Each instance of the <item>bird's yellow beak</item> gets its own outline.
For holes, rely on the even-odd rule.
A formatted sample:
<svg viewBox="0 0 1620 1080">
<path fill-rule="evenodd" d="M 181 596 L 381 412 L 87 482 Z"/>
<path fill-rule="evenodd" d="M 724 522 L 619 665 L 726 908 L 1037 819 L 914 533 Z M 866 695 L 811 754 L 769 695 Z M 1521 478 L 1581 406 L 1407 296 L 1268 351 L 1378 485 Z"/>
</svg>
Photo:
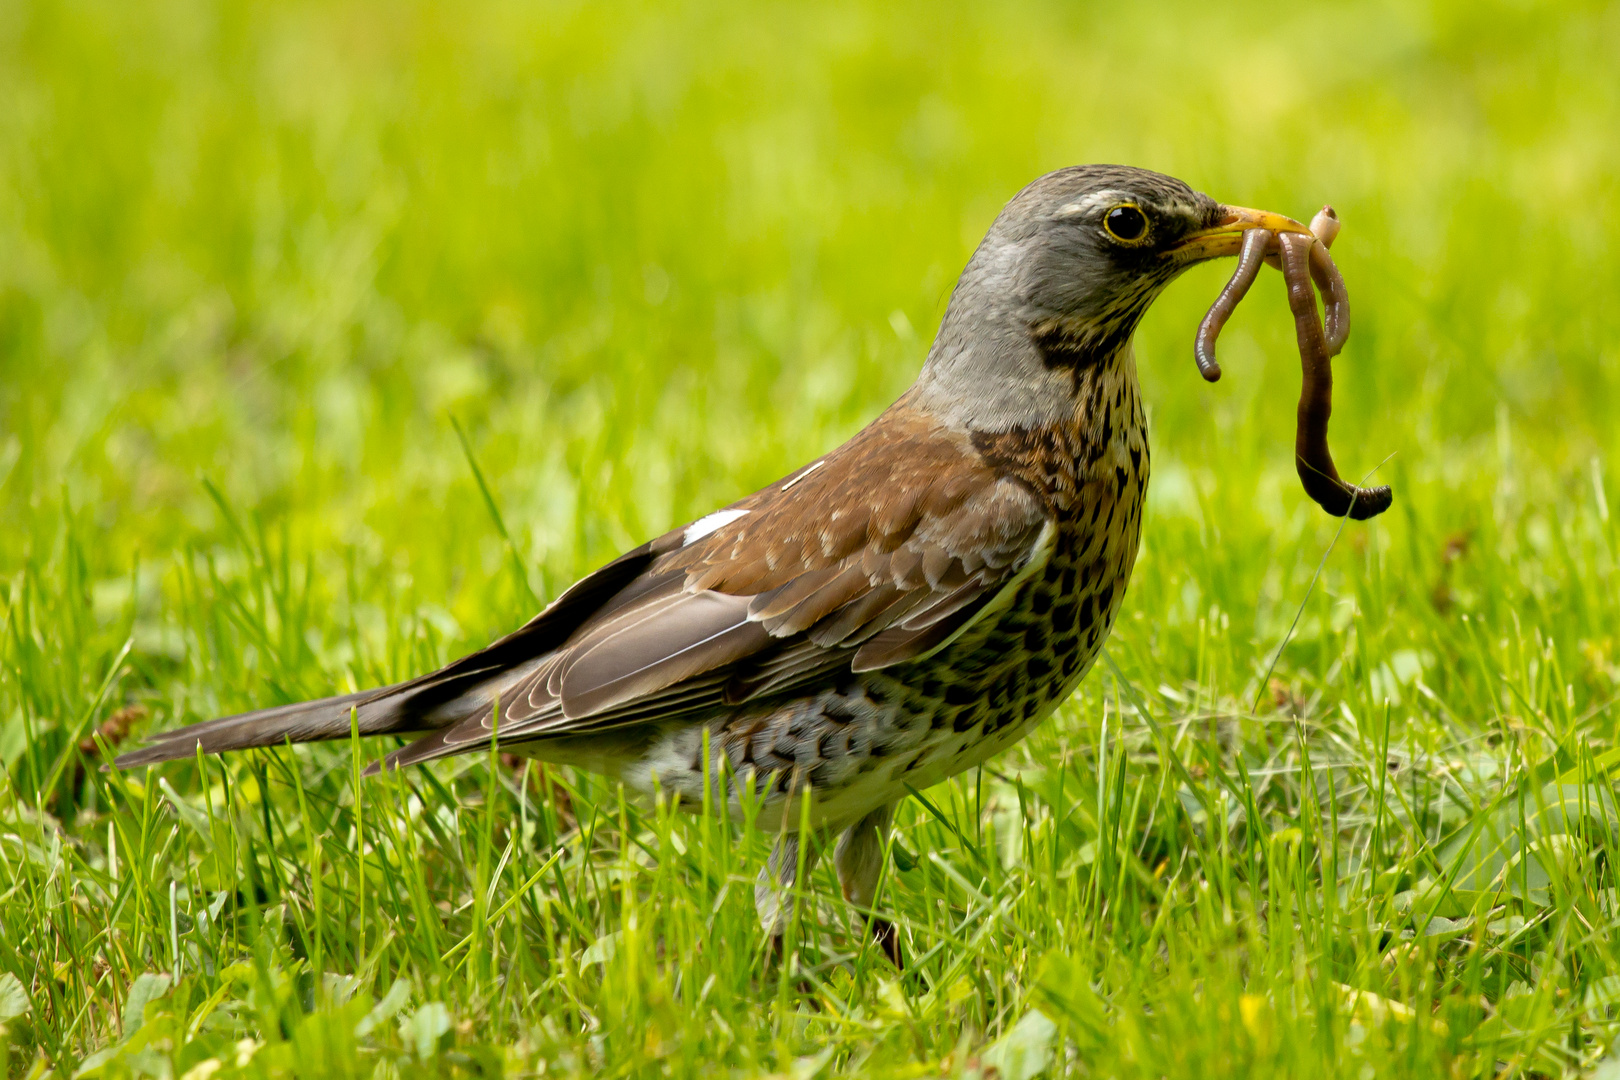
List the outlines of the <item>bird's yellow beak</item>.
<svg viewBox="0 0 1620 1080">
<path fill-rule="evenodd" d="M 1298 221 L 1281 214 L 1235 206 L 1222 206 L 1222 218 L 1216 225 L 1193 233 L 1167 252 L 1168 257 L 1185 264 L 1220 257 L 1238 255 L 1242 247 L 1245 232 L 1262 227 L 1275 233 L 1291 232 L 1312 235 L 1309 228 Z"/>
</svg>

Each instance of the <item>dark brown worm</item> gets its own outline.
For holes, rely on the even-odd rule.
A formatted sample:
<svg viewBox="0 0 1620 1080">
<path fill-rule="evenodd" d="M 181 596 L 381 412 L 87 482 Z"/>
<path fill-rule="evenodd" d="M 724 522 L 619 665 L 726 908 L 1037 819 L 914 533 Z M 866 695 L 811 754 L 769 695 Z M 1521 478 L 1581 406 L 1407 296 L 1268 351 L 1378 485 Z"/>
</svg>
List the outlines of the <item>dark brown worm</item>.
<svg viewBox="0 0 1620 1080">
<path fill-rule="evenodd" d="M 1350 324 L 1349 300 L 1344 280 L 1330 256 L 1324 242 L 1317 242 L 1310 245 L 1308 261 L 1310 274 L 1322 296 L 1326 317 L 1325 339 L 1329 357 L 1338 356 L 1349 334 Z"/>
<path fill-rule="evenodd" d="M 1325 204 L 1310 222 L 1309 229 L 1321 243 L 1312 247 L 1311 256 L 1312 276 L 1323 296 L 1326 310 L 1326 332 L 1330 356 L 1338 356 L 1349 334 L 1349 301 L 1343 279 L 1326 250 L 1330 248 L 1343 226 L 1332 206 Z"/>
<path fill-rule="evenodd" d="M 1201 322 L 1195 340 L 1195 358 L 1201 374 L 1208 382 L 1216 382 L 1221 376 L 1221 369 L 1216 358 L 1215 347 L 1218 336 L 1258 275 L 1275 234 L 1265 229 L 1256 228 L 1246 231 L 1235 271 Z"/>
<path fill-rule="evenodd" d="M 1331 515 L 1363 520 L 1384 512 L 1393 501 L 1390 487 L 1359 488 L 1340 479 L 1327 446 L 1327 431 L 1332 408 L 1332 374 L 1330 354 L 1312 287 L 1310 248 L 1321 246 L 1313 236 L 1286 232 L 1279 237 L 1281 260 L 1290 309 L 1294 316 L 1302 369 L 1302 387 L 1297 412 L 1296 443 L 1296 469 L 1306 493 Z"/>
</svg>

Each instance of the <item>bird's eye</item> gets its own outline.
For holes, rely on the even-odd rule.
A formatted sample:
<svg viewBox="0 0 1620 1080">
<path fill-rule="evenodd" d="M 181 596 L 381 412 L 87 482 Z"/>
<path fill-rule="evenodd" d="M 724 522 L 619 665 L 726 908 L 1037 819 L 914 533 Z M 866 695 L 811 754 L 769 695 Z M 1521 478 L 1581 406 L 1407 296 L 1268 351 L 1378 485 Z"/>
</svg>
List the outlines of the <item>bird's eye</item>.
<svg viewBox="0 0 1620 1080">
<path fill-rule="evenodd" d="M 1123 203 L 1108 210 L 1103 221 L 1104 228 L 1112 237 L 1122 242 L 1131 243 L 1139 241 L 1146 235 L 1148 228 L 1147 218 L 1137 206 Z"/>
</svg>

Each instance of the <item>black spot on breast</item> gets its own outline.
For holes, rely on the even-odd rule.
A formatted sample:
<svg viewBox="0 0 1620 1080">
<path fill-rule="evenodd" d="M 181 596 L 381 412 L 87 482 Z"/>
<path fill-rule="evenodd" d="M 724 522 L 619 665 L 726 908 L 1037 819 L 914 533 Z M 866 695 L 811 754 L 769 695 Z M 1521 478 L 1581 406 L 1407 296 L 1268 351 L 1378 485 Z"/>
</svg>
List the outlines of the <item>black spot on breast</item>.
<svg viewBox="0 0 1620 1080">
<path fill-rule="evenodd" d="M 996 654 L 992 652 L 974 652 L 957 659 L 955 673 L 960 676 L 973 677 L 982 674 L 993 664 L 996 658 Z M 1004 635 L 996 635 L 992 634 L 987 640 L 991 642 L 1004 639 Z"/>
<path fill-rule="evenodd" d="M 1037 615 L 1043 616 L 1049 611 L 1053 602 L 1052 594 L 1046 590 L 1036 590 L 1031 597 L 1031 610 Z"/>
<path fill-rule="evenodd" d="M 1044 679 L 1052 672 L 1052 665 L 1047 659 L 1041 656 L 1033 656 L 1026 662 L 1025 669 L 1030 679 L 1039 681 Z"/>
<path fill-rule="evenodd" d="M 1050 640 L 1050 635 L 1046 626 L 1041 624 L 1034 624 L 1023 634 L 1023 646 L 1029 652 L 1038 654 L 1046 651 Z"/>
<path fill-rule="evenodd" d="M 1060 605 L 1053 610 L 1051 617 L 1051 623 L 1055 631 L 1060 634 L 1066 634 L 1074 627 L 1076 616 L 1076 604 L 1071 600 Z"/>
<path fill-rule="evenodd" d="M 1015 667 L 1005 676 L 1004 681 L 1008 687 L 1008 698 L 1012 701 L 1017 701 L 1026 696 L 1028 682 L 1023 668 Z"/>
<path fill-rule="evenodd" d="M 829 720 L 842 724 L 857 718 L 858 713 L 852 702 L 845 697 L 835 696 L 824 700 L 821 706 L 822 715 Z"/>
<path fill-rule="evenodd" d="M 964 684 L 953 684 L 945 689 L 944 699 L 947 705 L 960 707 L 972 704 L 977 697 L 972 688 Z"/>
</svg>

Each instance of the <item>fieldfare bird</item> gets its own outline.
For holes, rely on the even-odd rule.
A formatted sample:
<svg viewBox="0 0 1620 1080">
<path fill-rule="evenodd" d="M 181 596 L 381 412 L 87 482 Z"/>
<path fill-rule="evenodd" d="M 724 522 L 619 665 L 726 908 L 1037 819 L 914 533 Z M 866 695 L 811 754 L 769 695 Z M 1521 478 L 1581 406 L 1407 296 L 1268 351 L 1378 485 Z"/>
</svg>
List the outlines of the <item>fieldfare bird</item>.
<svg viewBox="0 0 1620 1080">
<path fill-rule="evenodd" d="M 1240 251 L 1246 230 L 1305 231 L 1284 217 L 1222 205 L 1168 175 L 1122 166 L 1075 166 L 1040 177 L 1008 202 L 965 267 L 915 385 L 846 444 L 760 490 L 624 554 L 576 583 L 517 631 L 443 668 L 399 684 L 199 723 L 163 734 L 116 761 L 122 768 L 210 752 L 350 737 L 352 712 L 360 735 L 421 735 L 371 767 L 396 767 L 490 748 L 601 772 L 644 794 L 658 790 L 692 808 L 703 804 L 705 783 L 733 816 L 757 798 L 759 823 L 780 834 L 755 897 L 767 933 L 782 932 L 785 890 L 815 851 L 798 852 L 804 802 L 812 832 L 839 836 L 833 856 L 844 896 L 864 911 L 872 905 L 896 800 L 975 766 L 1017 742 L 1071 693 L 1093 663 L 1116 617 L 1138 550 L 1150 449 L 1130 339 L 1149 304 L 1190 264 Z M 871 931 L 898 962 L 893 926 L 874 918 Z"/>
</svg>

